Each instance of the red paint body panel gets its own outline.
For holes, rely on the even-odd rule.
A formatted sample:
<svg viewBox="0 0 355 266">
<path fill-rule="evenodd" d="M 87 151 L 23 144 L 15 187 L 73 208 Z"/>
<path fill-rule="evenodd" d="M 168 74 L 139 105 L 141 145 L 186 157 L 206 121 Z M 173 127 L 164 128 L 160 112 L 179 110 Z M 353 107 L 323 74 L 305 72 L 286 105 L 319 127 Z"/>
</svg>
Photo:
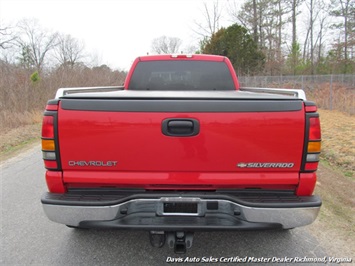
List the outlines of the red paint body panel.
<svg viewBox="0 0 355 266">
<path fill-rule="evenodd" d="M 94 171 L 64 171 L 64 182 L 70 184 L 74 184 L 80 187 L 87 186 L 107 186 L 130 187 L 139 187 L 149 189 L 200 189 L 237 188 L 271 188 L 294 189 L 299 181 L 299 175 L 296 173 L 279 173 L 275 172 L 269 173 L 210 173 L 188 172 L 100 172 L 100 174 Z"/>
<path fill-rule="evenodd" d="M 113 171 L 176 172 L 181 171 L 194 172 L 253 172 L 258 173 L 262 170 L 258 168 L 238 168 L 237 163 L 263 162 L 261 163 L 281 162 L 294 163 L 294 167 L 285 169 L 278 169 L 278 171 L 289 172 L 298 172 L 300 168 L 304 142 L 304 119 L 303 112 L 267 113 L 196 113 L 192 114 L 180 113 L 161 113 L 77 111 L 60 110 L 58 127 L 60 141 L 60 150 L 63 170 L 96 171 Z M 198 119 L 200 126 L 200 132 L 197 136 L 189 137 L 171 137 L 163 135 L 161 129 L 161 124 L 164 119 L 173 117 Z M 118 161 L 114 167 L 79 166 L 70 166 L 68 161 Z M 276 169 L 261 169 L 266 172 L 274 172 Z"/>
<path fill-rule="evenodd" d="M 66 188 L 64 185 L 63 181 L 63 177 L 62 172 L 58 171 L 46 171 L 46 180 L 47 186 L 49 191 L 53 193 L 64 193 L 66 192 Z"/>
<path fill-rule="evenodd" d="M 296 191 L 296 195 L 301 196 L 307 196 L 312 195 L 316 184 L 317 178 L 316 173 L 301 173 L 300 175 L 300 179 L 298 187 Z"/>
</svg>

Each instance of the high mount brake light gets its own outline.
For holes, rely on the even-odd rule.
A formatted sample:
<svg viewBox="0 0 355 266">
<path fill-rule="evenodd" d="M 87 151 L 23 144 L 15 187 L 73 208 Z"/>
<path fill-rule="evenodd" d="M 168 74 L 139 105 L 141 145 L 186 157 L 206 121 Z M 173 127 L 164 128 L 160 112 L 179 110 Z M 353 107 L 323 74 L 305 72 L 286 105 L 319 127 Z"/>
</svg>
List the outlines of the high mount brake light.
<svg viewBox="0 0 355 266">
<path fill-rule="evenodd" d="M 173 58 L 192 58 L 193 56 L 189 54 L 190 55 L 182 54 L 175 54 L 170 56 Z"/>
</svg>

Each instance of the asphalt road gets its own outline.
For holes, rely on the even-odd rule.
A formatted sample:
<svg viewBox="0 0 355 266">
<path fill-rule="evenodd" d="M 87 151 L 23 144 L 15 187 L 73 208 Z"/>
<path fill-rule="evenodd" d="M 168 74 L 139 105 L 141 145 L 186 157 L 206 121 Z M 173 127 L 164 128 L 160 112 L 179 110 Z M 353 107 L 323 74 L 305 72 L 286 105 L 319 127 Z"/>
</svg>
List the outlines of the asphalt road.
<svg viewBox="0 0 355 266">
<path fill-rule="evenodd" d="M 44 170 L 41 158 L 40 146 L 37 146 L 1 164 L 0 174 L 1 212 L 0 222 L 2 226 L 1 235 L 1 242 L 0 265 L 164 265 L 176 259 L 181 261 L 187 258 L 201 265 L 237 265 L 236 257 L 249 260 L 267 258 L 272 262 L 273 258 L 282 259 L 286 257 L 294 259 L 322 258 L 329 255 L 306 227 L 298 228 L 288 231 L 259 231 L 237 232 L 211 232 L 195 233 L 193 246 L 186 254 L 180 255 L 176 254 L 166 245 L 161 249 L 151 247 L 147 232 L 110 230 L 77 230 L 49 221 L 43 213 L 40 201 L 42 193 L 46 191 L 46 187 L 44 179 Z M 231 263 L 223 262 L 222 258 L 226 258 Z M 300 265 L 313 265 L 313 263 L 303 263 Z M 289 263 L 276 263 L 280 265 L 289 265 Z M 207 264 L 208 260 L 215 261 Z M 266 263 L 259 263 L 255 265 L 262 265 Z M 277 264 L 273 261 L 270 265 Z"/>
</svg>

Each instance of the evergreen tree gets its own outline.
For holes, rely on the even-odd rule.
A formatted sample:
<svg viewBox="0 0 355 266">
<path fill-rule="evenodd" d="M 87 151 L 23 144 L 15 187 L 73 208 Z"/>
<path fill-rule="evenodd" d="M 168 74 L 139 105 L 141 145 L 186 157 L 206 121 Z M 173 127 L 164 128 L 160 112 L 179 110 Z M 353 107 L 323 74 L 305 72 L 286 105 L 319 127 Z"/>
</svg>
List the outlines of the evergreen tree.
<svg viewBox="0 0 355 266">
<path fill-rule="evenodd" d="M 301 74 L 303 74 L 298 71 L 301 65 L 301 51 L 299 43 L 295 42 L 292 45 L 291 51 L 289 55 L 286 63 L 290 73 L 293 75 Z"/>
<path fill-rule="evenodd" d="M 201 52 L 207 54 L 214 54 L 227 56 L 231 61 L 238 75 L 249 75 L 259 73 L 263 70 L 264 62 L 265 57 L 262 52 L 258 50 L 256 42 L 253 40 L 252 36 L 248 33 L 247 29 L 237 24 L 233 24 L 233 25 L 227 28 L 222 28 L 214 34 L 212 35 L 210 39 L 202 43 Z"/>
</svg>

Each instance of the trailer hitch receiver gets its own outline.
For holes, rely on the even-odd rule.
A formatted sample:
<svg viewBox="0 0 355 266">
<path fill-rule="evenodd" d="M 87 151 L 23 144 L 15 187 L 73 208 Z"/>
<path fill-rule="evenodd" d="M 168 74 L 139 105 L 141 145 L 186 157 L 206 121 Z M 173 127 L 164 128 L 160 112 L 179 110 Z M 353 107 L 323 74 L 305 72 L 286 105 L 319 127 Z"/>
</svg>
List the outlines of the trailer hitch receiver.
<svg viewBox="0 0 355 266">
<path fill-rule="evenodd" d="M 150 230 L 149 235 L 150 242 L 153 247 L 157 247 L 160 248 L 164 246 L 165 242 L 167 242 L 170 248 L 173 248 L 175 253 L 179 254 L 183 254 L 186 253 L 186 250 L 192 247 L 194 233 L 192 232 L 177 231 L 175 232 L 155 231 L 151 231 Z"/>
<path fill-rule="evenodd" d="M 176 232 L 168 232 L 167 235 L 167 241 L 170 248 L 174 248 L 174 252 L 178 254 L 182 254 L 186 253 L 186 250 L 192 247 L 193 239 L 193 232 L 186 232 L 178 231 Z"/>
</svg>

